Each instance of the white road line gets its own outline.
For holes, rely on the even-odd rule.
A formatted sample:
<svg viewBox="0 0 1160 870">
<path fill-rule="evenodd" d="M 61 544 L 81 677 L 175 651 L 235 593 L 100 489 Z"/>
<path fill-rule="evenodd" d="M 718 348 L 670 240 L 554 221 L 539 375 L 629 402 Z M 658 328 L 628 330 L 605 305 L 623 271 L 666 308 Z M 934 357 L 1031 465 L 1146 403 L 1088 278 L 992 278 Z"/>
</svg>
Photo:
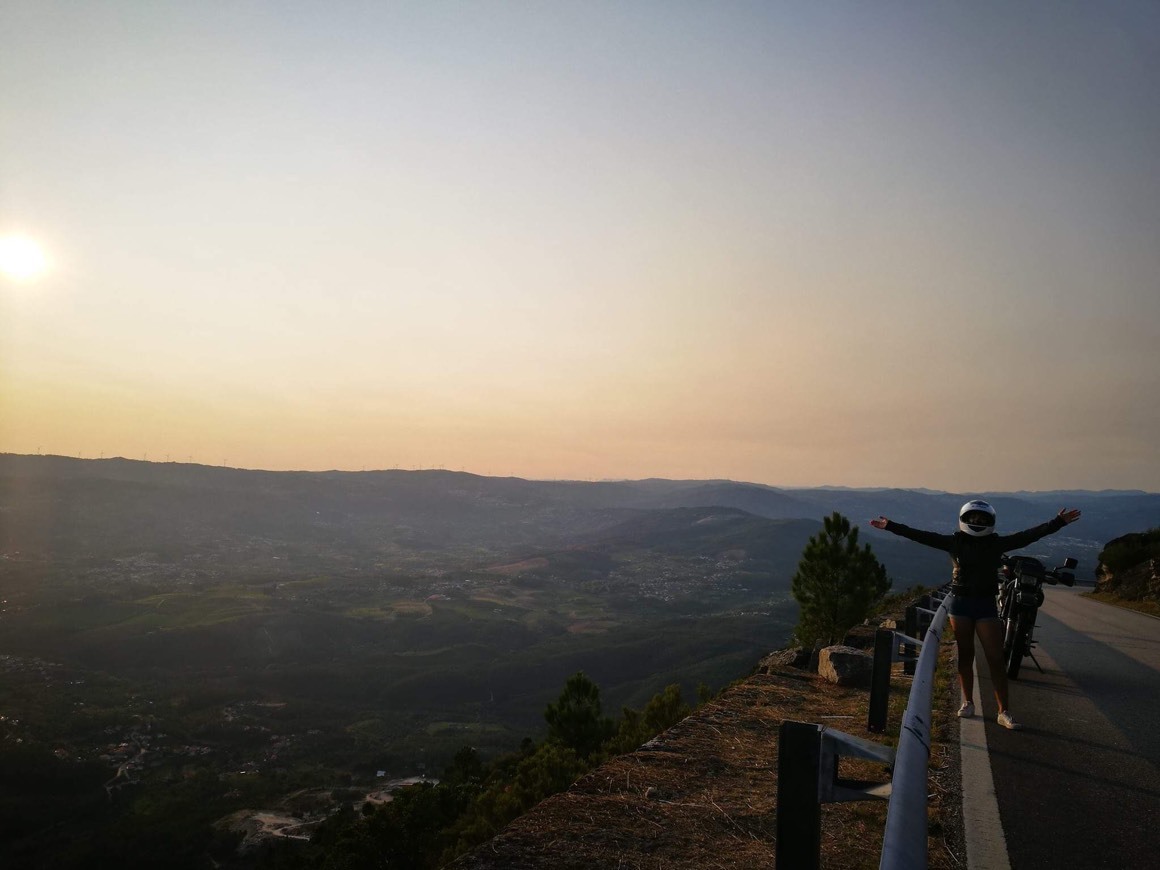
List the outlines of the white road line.
<svg viewBox="0 0 1160 870">
<path fill-rule="evenodd" d="M 983 706 L 980 702 L 976 707 L 980 714 L 968 719 L 960 719 L 960 736 L 963 820 L 965 831 L 968 870 L 1011 870 L 996 798 L 982 713 Z M 975 659 L 975 693 L 979 694 L 981 687 L 978 670 L 979 649 Z"/>
</svg>

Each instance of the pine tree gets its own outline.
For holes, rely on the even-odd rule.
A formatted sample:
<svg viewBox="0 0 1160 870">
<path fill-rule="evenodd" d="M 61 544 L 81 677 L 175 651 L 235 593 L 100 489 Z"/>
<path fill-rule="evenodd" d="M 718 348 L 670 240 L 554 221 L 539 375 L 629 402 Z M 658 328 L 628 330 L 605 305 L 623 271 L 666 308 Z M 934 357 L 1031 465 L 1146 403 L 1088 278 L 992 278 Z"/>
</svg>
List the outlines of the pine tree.
<svg viewBox="0 0 1160 870">
<path fill-rule="evenodd" d="M 795 632 L 795 641 L 803 646 L 810 647 L 819 639 L 830 645 L 841 640 L 849 629 L 869 616 L 872 609 L 890 587 L 890 580 L 868 544 L 860 548 L 858 544 L 858 527 L 851 527 L 849 520 L 835 511 L 830 517 L 824 519 L 824 529 L 808 540 L 792 582 L 792 593 L 800 606 L 799 620 Z"/>
<path fill-rule="evenodd" d="M 676 724 L 690 714 L 692 708 L 681 699 L 681 689 L 679 684 L 670 684 L 662 692 L 655 694 L 642 711 L 624 707 L 616 735 L 604 744 L 604 751 L 610 755 L 632 752 L 652 738 Z"/>
<path fill-rule="evenodd" d="M 585 758 L 598 749 L 616 730 L 612 719 L 602 716 L 599 687 L 581 671 L 569 677 L 557 702 L 549 704 L 543 715 L 549 727 L 549 738 L 574 750 L 581 758 Z"/>
</svg>

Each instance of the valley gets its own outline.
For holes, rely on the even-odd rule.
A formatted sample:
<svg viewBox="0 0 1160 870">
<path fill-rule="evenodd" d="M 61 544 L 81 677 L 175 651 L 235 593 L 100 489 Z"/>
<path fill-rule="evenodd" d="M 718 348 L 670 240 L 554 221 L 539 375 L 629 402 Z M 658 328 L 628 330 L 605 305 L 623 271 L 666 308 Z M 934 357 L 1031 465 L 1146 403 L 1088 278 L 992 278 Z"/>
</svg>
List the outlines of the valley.
<svg viewBox="0 0 1160 870">
<path fill-rule="evenodd" d="M 674 682 L 688 699 L 747 675 L 761 655 L 786 643 L 797 617 L 789 586 L 801 551 L 829 510 L 869 513 L 873 505 L 917 526 L 958 496 L 896 491 L 784 491 L 745 484 L 657 481 L 588 484 L 522 481 L 443 472 L 274 473 L 111 460 L 0 456 L 0 809 L 0 853 L 14 860 L 51 852 L 57 867 L 83 867 L 96 850 L 132 861 L 165 852 L 175 866 L 194 866 L 206 854 L 232 855 L 240 837 L 302 824 L 382 794 L 385 782 L 437 776 L 464 745 L 491 759 L 544 735 L 543 711 L 569 676 L 581 670 L 599 686 L 606 713 L 639 707 Z M 888 536 L 866 535 L 898 589 L 944 580 L 946 557 Z M 1087 496 L 1095 529 L 1136 521 L 1157 505 L 1156 495 Z M 1047 518 L 1055 501 L 1034 496 L 1011 501 L 1009 514 Z M 1082 578 L 1098 540 L 1051 541 L 1080 555 Z"/>
</svg>

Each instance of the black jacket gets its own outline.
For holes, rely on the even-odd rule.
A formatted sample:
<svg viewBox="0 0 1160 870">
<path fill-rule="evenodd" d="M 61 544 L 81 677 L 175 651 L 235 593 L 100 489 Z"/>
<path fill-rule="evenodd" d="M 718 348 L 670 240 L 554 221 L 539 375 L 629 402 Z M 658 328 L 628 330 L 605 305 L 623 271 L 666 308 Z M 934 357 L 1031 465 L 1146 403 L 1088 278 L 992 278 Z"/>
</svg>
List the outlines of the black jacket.
<svg viewBox="0 0 1160 870">
<path fill-rule="evenodd" d="M 989 534 L 978 538 L 960 531 L 950 535 L 915 529 L 899 523 L 888 521 L 885 530 L 927 546 L 949 552 L 953 564 L 951 593 L 967 597 L 987 597 L 996 595 L 998 590 L 998 574 L 1003 554 L 1019 549 L 1063 528 L 1067 524 L 1060 516 L 1030 529 L 1008 535 Z"/>
</svg>

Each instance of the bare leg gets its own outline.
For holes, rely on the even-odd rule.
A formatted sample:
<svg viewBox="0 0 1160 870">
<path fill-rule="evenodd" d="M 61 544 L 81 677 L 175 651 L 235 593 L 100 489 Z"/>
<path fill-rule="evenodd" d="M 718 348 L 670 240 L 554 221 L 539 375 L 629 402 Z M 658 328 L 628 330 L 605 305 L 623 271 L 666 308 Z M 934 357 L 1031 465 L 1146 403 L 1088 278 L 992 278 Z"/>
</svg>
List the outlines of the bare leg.
<svg viewBox="0 0 1160 870">
<path fill-rule="evenodd" d="M 974 640 L 975 621 L 969 618 L 952 616 L 950 620 L 955 637 L 958 653 L 958 674 L 963 702 L 973 702 L 973 684 Z"/>
<path fill-rule="evenodd" d="M 1003 655 L 1004 625 L 1000 619 L 986 619 L 976 622 L 975 626 L 988 664 L 999 713 L 1008 710 L 1008 682 Z"/>
</svg>

